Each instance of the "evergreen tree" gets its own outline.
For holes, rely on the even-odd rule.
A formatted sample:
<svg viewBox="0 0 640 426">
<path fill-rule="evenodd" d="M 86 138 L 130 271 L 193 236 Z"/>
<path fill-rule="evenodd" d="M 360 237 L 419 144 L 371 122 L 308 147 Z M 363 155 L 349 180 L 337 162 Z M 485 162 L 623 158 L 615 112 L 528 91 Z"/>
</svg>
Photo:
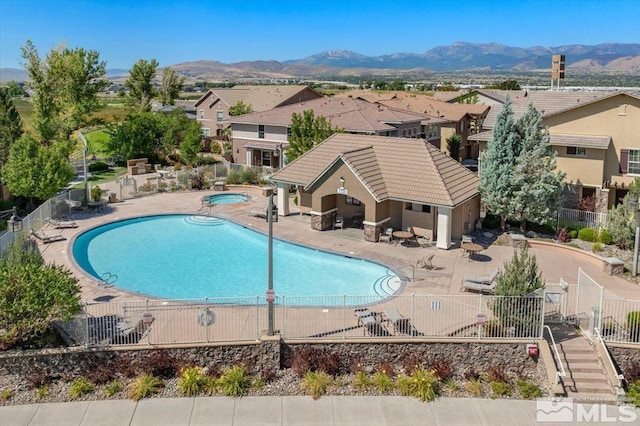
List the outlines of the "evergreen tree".
<svg viewBox="0 0 640 426">
<path fill-rule="evenodd" d="M 514 327 L 517 337 L 535 336 L 539 331 L 539 326 L 541 319 L 542 298 L 538 297 L 533 294 L 536 290 L 542 289 L 546 286 L 538 270 L 535 256 L 528 254 L 528 246 L 524 245 L 514 251 L 514 256 L 509 262 L 505 262 L 503 271 L 497 276 L 496 294 L 498 298 L 491 304 L 491 309 L 505 327 Z"/>
<path fill-rule="evenodd" d="M 22 122 L 19 114 L 15 107 L 15 106 L 8 90 L 4 88 L 0 88 L 0 170 L 4 165 L 8 158 L 10 148 L 13 143 L 20 138 L 23 132 L 22 127 Z"/>
<path fill-rule="evenodd" d="M 501 229 L 506 230 L 506 221 L 513 211 L 511 203 L 513 195 L 516 189 L 514 178 L 514 169 L 520 144 L 520 139 L 514 120 L 510 99 L 508 98 L 497 117 L 492 136 L 481 158 L 482 165 L 479 173 L 480 181 L 479 190 L 481 194 L 482 201 L 490 212 L 501 217 Z"/>
<path fill-rule="evenodd" d="M 513 181 L 515 188 L 510 205 L 514 209 L 509 213 L 509 217 L 520 221 L 520 230 L 524 233 L 527 220 L 537 223 L 543 223 L 556 212 L 560 206 L 562 186 L 565 174 L 556 171 L 556 152 L 551 150 L 548 131 L 542 124 L 542 116 L 530 103 L 526 111 L 518 121 L 515 127 L 519 135 L 520 146 L 515 149 L 516 161 L 514 166 Z"/>
<path fill-rule="evenodd" d="M 292 161 L 312 148 L 333 134 L 342 131 L 338 128 L 332 129 L 331 124 L 325 117 L 321 116 L 315 117 L 313 110 L 305 110 L 302 114 L 292 113 L 291 135 L 289 139 L 290 146 L 286 151 L 286 156 L 289 161 Z"/>
</svg>

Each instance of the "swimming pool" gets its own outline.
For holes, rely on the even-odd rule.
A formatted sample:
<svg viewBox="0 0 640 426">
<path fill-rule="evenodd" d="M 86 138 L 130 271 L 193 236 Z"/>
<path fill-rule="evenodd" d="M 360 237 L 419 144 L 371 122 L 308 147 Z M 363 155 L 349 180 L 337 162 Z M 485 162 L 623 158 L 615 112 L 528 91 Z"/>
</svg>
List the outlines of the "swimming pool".
<svg viewBox="0 0 640 426">
<path fill-rule="evenodd" d="M 246 202 L 248 198 L 247 194 L 237 193 L 227 193 L 223 194 L 214 194 L 208 197 L 208 204 L 230 204 Z"/>
<path fill-rule="evenodd" d="M 116 286 L 127 290 L 169 299 L 212 297 L 231 297 L 264 296 L 267 286 L 267 272 L 268 240 L 265 235 L 226 220 L 205 216 L 181 215 L 161 215 L 124 220 L 96 227 L 79 235 L 73 243 L 73 255 L 79 267 L 98 279 L 107 272 L 118 276 Z M 387 297 L 400 289 L 401 279 L 386 267 L 377 263 L 321 251 L 275 239 L 273 243 L 273 283 L 277 296 L 298 296 L 350 295 Z"/>
</svg>

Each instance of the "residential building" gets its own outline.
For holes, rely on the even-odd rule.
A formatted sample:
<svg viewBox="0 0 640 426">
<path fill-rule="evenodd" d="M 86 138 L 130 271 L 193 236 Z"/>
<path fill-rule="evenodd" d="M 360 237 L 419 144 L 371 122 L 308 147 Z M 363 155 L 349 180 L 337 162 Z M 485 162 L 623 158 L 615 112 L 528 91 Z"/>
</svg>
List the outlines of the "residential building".
<svg viewBox="0 0 640 426">
<path fill-rule="evenodd" d="M 302 102 L 322 97 L 320 93 L 306 86 L 300 85 L 258 85 L 256 86 L 235 86 L 231 88 L 217 88 L 208 90 L 195 104 L 197 120 L 202 124 L 202 136 L 223 136 L 226 125 L 225 121 L 229 118 L 228 109 L 240 101 L 251 107 L 253 112 L 258 112 L 293 103 Z"/>
<path fill-rule="evenodd" d="M 548 127 L 552 149 L 557 152 L 557 170 L 566 173 L 566 188 L 563 199 L 563 207 L 576 208 L 578 201 L 592 195 L 596 198 L 597 211 L 605 211 L 620 202 L 628 191 L 629 184 L 640 175 L 640 93 L 623 91 L 607 92 L 517 91 L 511 99 L 515 118 L 520 118 L 530 102 L 541 113 L 543 124 Z M 491 130 L 502 107 L 499 101 L 490 111 L 484 123 L 487 131 L 471 137 L 479 142 L 482 152 L 492 135 Z M 491 98 L 495 101 L 498 97 L 493 92 Z"/>
<path fill-rule="evenodd" d="M 281 153 L 288 148 L 288 141 L 293 113 L 300 114 L 307 110 L 313 110 L 316 117 L 323 116 L 330 122 L 333 128 L 338 128 L 347 133 L 412 138 L 427 136 L 430 141 L 440 141 L 440 126 L 446 120 L 430 117 L 425 114 L 406 111 L 353 98 L 329 98 L 325 97 L 283 106 L 266 111 L 232 117 L 227 120 L 232 130 L 233 152 L 233 161 L 240 164 L 277 168 L 281 167 L 284 161 Z M 429 135 L 430 125 L 432 130 Z"/>
<path fill-rule="evenodd" d="M 339 133 L 333 135 L 275 174 L 270 179 L 278 185 L 278 210 L 281 215 L 289 214 L 289 186 L 294 185 L 298 192 L 298 204 L 302 213 L 311 214 L 311 227 L 316 230 L 331 229 L 338 214 L 347 220 L 359 217 L 365 240 L 376 242 L 387 227 L 399 230 L 420 228 L 429 229 L 436 239 L 438 248 L 447 249 L 451 246 L 452 239 L 461 239 L 462 235 L 471 231 L 479 217 L 480 205 L 477 176 L 424 139 L 415 138 L 403 139 L 392 137 Z"/>
</svg>

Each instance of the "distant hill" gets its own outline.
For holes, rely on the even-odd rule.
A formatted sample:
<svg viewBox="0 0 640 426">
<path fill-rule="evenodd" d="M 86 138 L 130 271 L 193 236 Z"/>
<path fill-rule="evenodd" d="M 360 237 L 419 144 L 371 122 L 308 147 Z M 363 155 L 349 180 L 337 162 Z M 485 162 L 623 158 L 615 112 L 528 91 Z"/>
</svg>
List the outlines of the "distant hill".
<svg viewBox="0 0 640 426">
<path fill-rule="evenodd" d="M 190 80 L 227 80 L 289 78 L 316 76 L 402 75 L 420 72 L 436 72 L 467 71 L 472 72 L 545 71 L 550 70 L 551 54 L 566 54 L 566 70 L 574 73 L 623 74 L 640 76 L 640 44 L 609 43 L 596 45 L 571 45 L 551 47 L 537 46 L 526 48 L 512 47 L 496 43 L 478 44 L 459 42 L 446 46 L 439 46 L 422 53 L 396 53 L 372 57 L 345 50 L 324 51 L 301 59 L 282 61 L 249 61 L 227 64 L 213 60 L 202 60 L 170 65 Z M 26 71 L 17 69 L 0 69 L 0 81 L 24 81 L 27 77 Z M 108 69 L 107 74 L 112 81 L 124 81 L 128 75 L 128 69 Z"/>
</svg>

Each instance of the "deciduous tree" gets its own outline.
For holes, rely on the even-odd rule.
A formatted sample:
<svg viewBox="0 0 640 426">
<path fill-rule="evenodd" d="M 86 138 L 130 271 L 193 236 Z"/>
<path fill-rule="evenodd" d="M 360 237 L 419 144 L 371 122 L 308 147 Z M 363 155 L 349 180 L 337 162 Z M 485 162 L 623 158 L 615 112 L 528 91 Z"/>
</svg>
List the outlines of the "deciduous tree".
<svg viewBox="0 0 640 426">
<path fill-rule="evenodd" d="M 238 102 L 229 108 L 228 112 L 230 116 L 237 116 L 247 114 L 252 112 L 253 111 L 252 106 L 251 104 L 245 104 L 243 101 L 239 100 Z"/>
<path fill-rule="evenodd" d="M 48 146 L 39 143 L 31 135 L 24 135 L 11 146 L 7 163 L 2 169 L 2 178 L 10 190 L 14 195 L 28 197 L 33 205 L 33 199 L 45 200 L 59 192 L 61 188 L 65 187 L 74 176 L 74 172 L 70 165 L 68 158 L 68 148 L 59 143 Z"/>
<path fill-rule="evenodd" d="M 135 158 L 147 156 L 152 156 L 158 150 L 163 132 L 160 120 L 163 117 L 147 111 L 139 111 L 129 114 L 121 124 L 109 126 L 107 130 L 110 136 L 106 146 L 107 150 L 114 155 L 129 158 Z"/>
<path fill-rule="evenodd" d="M 0 259 L 0 347 L 9 348 L 31 340 L 45 332 L 56 321 L 66 321 L 81 310 L 80 299 L 80 287 L 76 278 L 64 267 L 51 264 L 45 264 L 36 246 L 30 244 L 23 238 L 18 237 Z"/>
<path fill-rule="evenodd" d="M 288 141 L 290 145 L 286 152 L 287 160 L 292 161 L 327 138 L 334 133 L 343 131 L 338 128 L 332 128 L 330 122 L 323 116 L 315 117 L 313 110 L 305 110 L 302 114 L 292 113 L 291 134 Z"/>
<path fill-rule="evenodd" d="M 13 143 L 20 138 L 23 132 L 22 127 L 22 122 L 19 114 L 15 107 L 11 96 L 9 90 L 0 87 L 0 170 L 4 165 L 8 158 L 10 148 Z"/>
<path fill-rule="evenodd" d="M 126 80 L 125 85 L 129 91 L 125 98 L 128 105 L 141 111 L 149 111 L 152 98 L 156 95 L 156 91 L 154 87 L 153 81 L 156 76 L 158 63 L 154 58 L 149 61 L 140 58 L 133 66 L 129 72 L 129 78 Z"/>
<path fill-rule="evenodd" d="M 161 86 L 159 92 L 162 105 L 174 105 L 175 101 L 179 96 L 180 92 L 184 86 L 185 77 L 178 74 L 171 67 L 165 67 L 163 71 Z"/>
<path fill-rule="evenodd" d="M 30 77 L 30 84 L 35 93 L 32 99 L 34 110 L 34 126 L 41 140 L 51 144 L 54 140 L 67 140 L 72 132 L 86 125 L 91 114 L 104 106 L 96 96 L 110 83 L 104 78 L 106 71 L 106 62 L 100 61 L 98 52 L 81 48 L 70 49 L 63 45 L 57 46 L 42 60 L 37 50 L 31 41 L 28 39 L 22 50 L 22 56 L 25 61 L 24 65 Z"/>
</svg>

